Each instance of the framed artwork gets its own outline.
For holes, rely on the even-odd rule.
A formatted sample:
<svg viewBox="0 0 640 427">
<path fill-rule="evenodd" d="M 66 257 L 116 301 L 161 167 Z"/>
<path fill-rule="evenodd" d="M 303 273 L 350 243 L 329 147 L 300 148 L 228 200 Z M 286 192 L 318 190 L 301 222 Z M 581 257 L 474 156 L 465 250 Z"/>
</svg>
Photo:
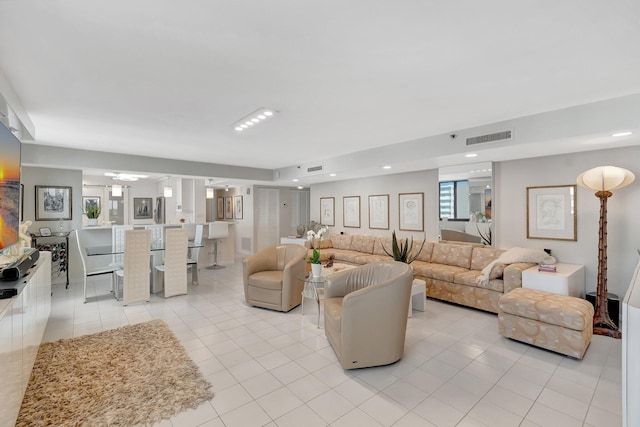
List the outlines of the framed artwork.
<svg viewBox="0 0 640 427">
<path fill-rule="evenodd" d="M 137 198 L 133 197 L 134 211 L 134 219 L 153 219 L 153 212 L 152 205 L 153 201 L 152 198 Z"/>
<path fill-rule="evenodd" d="M 83 202 L 83 212 L 87 212 L 91 209 L 96 209 L 96 207 L 99 211 L 101 209 L 100 204 L 101 198 L 98 196 L 85 196 L 82 198 Z"/>
<path fill-rule="evenodd" d="M 576 185 L 559 185 L 557 186 L 527 187 L 527 238 L 532 239 L 567 240 L 577 241 Z"/>
<path fill-rule="evenodd" d="M 234 217 L 237 219 L 243 219 L 243 196 L 234 196 Z"/>
<path fill-rule="evenodd" d="M 320 198 L 320 224 L 328 226 L 335 226 L 335 221 L 334 217 L 335 209 L 335 198 L 331 197 L 326 197 L 324 198 Z"/>
<path fill-rule="evenodd" d="M 218 197 L 217 200 L 217 218 L 220 219 L 224 219 L 224 198 L 222 197 Z"/>
<path fill-rule="evenodd" d="M 225 219 L 233 219 L 233 197 L 231 196 L 226 196 L 225 198 L 224 196 L 225 210 Z"/>
<path fill-rule="evenodd" d="M 36 185 L 35 190 L 36 195 L 35 218 L 36 221 L 56 220 L 72 220 L 72 187 L 64 186 L 48 186 Z"/>
<path fill-rule="evenodd" d="M 353 228 L 360 228 L 360 196 L 348 196 L 343 198 L 343 226 Z"/>
<path fill-rule="evenodd" d="M 399 229 L 407 231 L 424 231 L 424 226 L 423 203 L 424 193 L 420 192 L 421 193 L 399 193 Z"/>
<path fill-rule="evenodd" d="M 369 229 L 389 229 L 389 194 L 384 195 L 370 195 L 368 199 L 369 201 Z"/>
</svg>

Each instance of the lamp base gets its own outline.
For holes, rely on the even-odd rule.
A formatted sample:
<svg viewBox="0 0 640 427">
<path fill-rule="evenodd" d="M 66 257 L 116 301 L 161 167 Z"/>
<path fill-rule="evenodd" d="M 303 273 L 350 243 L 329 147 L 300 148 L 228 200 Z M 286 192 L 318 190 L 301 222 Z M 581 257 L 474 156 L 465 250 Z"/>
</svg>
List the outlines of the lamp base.
<svg viewBox="0 0 640 427">
<path fill-rule="evenodd" d="M 617 339 L 621 339 L 622 337 L 621 331 L 616 328 L 617 329 L 611 329 L 610 326 L 606 325 L 595 325 L 594 323 L 593 330 L 593 334 L 598 335 L 602 335 L 611 337 Z"/>
</svg>

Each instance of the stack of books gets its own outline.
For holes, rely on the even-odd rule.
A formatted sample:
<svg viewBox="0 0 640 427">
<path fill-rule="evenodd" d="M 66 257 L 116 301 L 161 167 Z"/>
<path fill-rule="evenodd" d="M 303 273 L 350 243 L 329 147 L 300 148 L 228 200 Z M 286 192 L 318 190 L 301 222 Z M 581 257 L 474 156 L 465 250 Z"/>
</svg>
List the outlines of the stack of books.
<svg viewBox="0 0 640 427">
<path fill-rule="evenodd" d="M 539 265 L 538 267 L 538 271 L 547 272 L 556 272 L 556 265 Z"/>
</svg>

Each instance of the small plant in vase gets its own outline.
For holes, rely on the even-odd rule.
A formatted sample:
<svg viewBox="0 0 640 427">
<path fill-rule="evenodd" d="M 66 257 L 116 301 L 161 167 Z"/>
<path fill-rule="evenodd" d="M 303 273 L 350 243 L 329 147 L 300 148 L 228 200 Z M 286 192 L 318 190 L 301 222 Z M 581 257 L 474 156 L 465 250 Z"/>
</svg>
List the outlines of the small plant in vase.
<svg viewBox="0 0 640 427">
<path fill-rule="evenodd" d="M 391 254 L 383 245 L 383 250 L 396 261 L 405 262 L 403 263 L 411 264 L 415 260 L 422 250 L 427 239 L 423 240 L 420 250 L 414 253 L 413 251 L 414 245 L 413 236 L 410 241 L 408 238 L 403 241 L 402 239 L 398 240 L 396 236 L 396 232 L 394 230 L 392 236 L 392 250 Z"/>
<path fill-rule="evenodd" d="M 313 249 L 312 256 L 308 258 L 309 262 L 311 263 L 312 273 L 313 277 L 319 277 L 321 274 L 322 264 L 321 266 L 320 254 L 319 250 L 321 245 L 322 238 L 327 231 L 327 227 L 322 227 L 317 231 L 311 230 L 307 231 L 307 240 L 310 240 L 311 248 Z"/>
<path fill-rule="evenodd" d="M 98 219 L 100 215 L 101 212 L 99 207 L 96 203 L 91 205 L 87 206 L 86 210 L 84 213 L 86 216 L 88 220 L 88 225 L 97 225 Z"/>
</svg>

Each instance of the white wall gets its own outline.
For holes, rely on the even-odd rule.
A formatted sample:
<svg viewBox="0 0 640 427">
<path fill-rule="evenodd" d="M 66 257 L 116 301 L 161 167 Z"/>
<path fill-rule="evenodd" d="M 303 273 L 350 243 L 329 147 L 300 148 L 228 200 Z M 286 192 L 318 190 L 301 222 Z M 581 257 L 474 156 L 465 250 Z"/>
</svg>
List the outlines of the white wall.
<svg viewBox="0 0 640 427">
<path fill-rule="evenodd" d="M 33 223 L 29 230 L 32 233 L 37 233 L 40 227 L 48 227 L 54 232 L 58 232 L 61 224 L 64 231 L 68 231 L 82 227 L 82 171 L 22 166 L 21 172 L 21 182 L 24 186 L 24 195 L 23 202 L 24 212 L 23 221 L 31 220 Z M 72 221 L 35 221 L 35 185 L 68 186 L 72 187 Z M 80 264 L 77 259 L 73 258 L 77 251 L 74 240 L 70 238 L 70 244 L 71 248 L 68 249 L 69 258 L 69 272 L 70 280 L 77 280 L 82 275 Z"/>
<path fill-rule="evenodd" d="M 563 185 L 575 184 L 577 176 L 584 171 L 597 166 L 610 165 L 626 168 L 636 174 L 636 181 L 629 186 L 614 192 L 608 203 L 608 290 L 623 298 L 638 260 L 637 250 L 640 246 L 640 229 L 636 215 L 640 210 L 640 147 L 630 147 L 496 163 L 494 170 L 496 189 L 500 197 L 494 208 L 496 212 L 496 246 L 502 248 L 517 246 L 552 249 L 552 254 L 561 262 L 584 264 L 586 268 L 586 292 L 596 291 L 599 206 L 599 199 L 589 190 L 579 187 L 577 193 L 577 241 L 526 239 L 526 188 L 530 186 Z"/>
<path fill-rule="evenodd" d="M 427 240 L 436 241 L 438 236 L 439 197 L 438 190 L 438 169 L 423 171 L 326 183 L 311 186 L 311 220 L 320 221 L 320 197 L 335 197 L 335 226 L 329 228 L 330 233 L 361 234 L 390 237 L 393 230 L 397 231 L 398 237 L 407 237 L 412 236 L 416 239 L 422 239 L 426 235 Z M 424 192 L 424 204 L 423 208 L 425 232 L 411 232 L 399 230 L 399 193 L 413 193 L 416 192 Z M 369 229 L 369 223 L 368 196 L 389 194 L 389 230 Z M 344 196 L 360 196 L 361 208 L 360 228 L 344 228 L 343 223 L 343 200 Z"/>
<path fill-rule="evenodd" d="M 599 201 L 591 191 L 578 187 L 577 198 L 577 241 L 526 239 L 526 188 L 532 186 L 563 185 L 575 184 L 577 176 L 584 171 L 597 166 L 608 165 L 620 166 L 632 171 L 639 178 L 633 184 L 615 192 L 608 202 L 608 290 L 622 297 L 625 293 L 638 259 L 637 250 L 640 246 L 640 231 L 635 214 L 640 210 L 640 147 L 631 147 L 494 163 L 495 185 L 493 193 L 494 203 L 494 246 L 505 249 L 516 246 L 544 249 L 548 247 L 559 262 L 582 264 L 586 266 L 586 292 L 596 291 L 599 206 Z M 436 169 L 419 172 L 341 181 L 311 186 L 311 219 L 318 221 L 320 216 L 319 198 L 324 197 L 335 197 L 335 226 L 330 228 L 331 233 L 361 234 L 389 236 L 392 230 L 398 230 L 398 193 L 415 192 L 425 192 L 425 227 L 427 240 L 438 240 L 438 174 Z M 368 229 L 368 195 L 390 194 L 390 230 Z M 343 228 L 343 196 L 361 196 L 361 228 Z M 397 232 L 401 238 L 409 236 L 410 232 Z M 422 233 L 413 233 L 414 238 L 422 237 Z"/>
</svg>

